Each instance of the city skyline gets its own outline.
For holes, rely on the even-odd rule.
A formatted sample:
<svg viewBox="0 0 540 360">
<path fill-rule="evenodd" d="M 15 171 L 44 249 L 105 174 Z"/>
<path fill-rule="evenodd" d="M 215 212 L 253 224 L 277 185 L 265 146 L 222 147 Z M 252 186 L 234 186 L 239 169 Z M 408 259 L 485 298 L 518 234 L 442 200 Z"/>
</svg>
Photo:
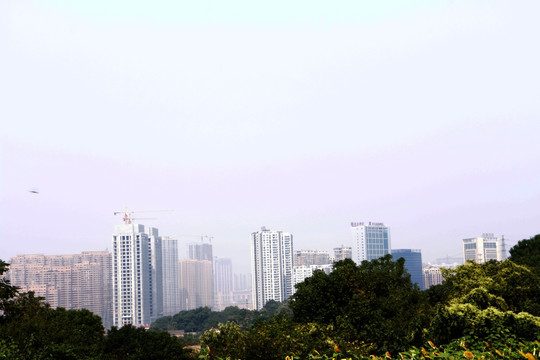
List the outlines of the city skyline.
<svg viewBox="0 0 540 360">
<path fill-rule="evenodd" d="M 153 4 L 129 4 L 115 0 L 72 4 L 60 1 L 28 2 L 0 2 L 0 47 L 9 55 L 0 57 L 2 80 L 0 91 L 0 259 L 34 253 L 53 254 L 110 249 L 111 229 L 122 220 L 112 214 L 127 206 L 134 210 L 175 210 L 148 215 L 144 223 L 177 240 L 180 251 L 202 236 L 212 237 L 214 255 L 232 259 L 235 272 L 249 272 L 249 234 L 262 226 L 295 234 L 295 248 L 329 250 L 341 244 L 350 245 L 348 223 L 359 220 L 383 221 L 392 227 L 392 247 L 420 249 L 425 262 L 462 255 L 460 240 L 487 232 L 505 236 L 507 248 L 540 232 L 540 152 L 537 148 L 540 120 L 540 49 L 535 45 L 540 26 L 535 16 L 540 10 L 538 1 L 430 0 L 330 3 L 301 1 L 293 4 L 278 0 L 270 4 L 214 1 L 191 5 L 166 0 Z"/>
</svg>

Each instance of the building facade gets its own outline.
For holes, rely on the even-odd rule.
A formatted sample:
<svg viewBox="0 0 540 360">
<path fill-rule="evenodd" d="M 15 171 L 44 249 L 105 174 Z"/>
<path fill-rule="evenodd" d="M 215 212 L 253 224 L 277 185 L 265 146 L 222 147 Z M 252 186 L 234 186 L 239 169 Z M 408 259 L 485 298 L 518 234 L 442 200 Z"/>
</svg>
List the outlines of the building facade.
<svg viewBox="0 0 540 360">
<path fill-rule="evenodd" d="M 326 274 L 330 274 L 333 268 L 333 264 L 325 264 L 323 265 L 310 265 L 294 266 L 293 271 L 293 279 L 294 293 L 296 290 L 296 285 L 302 282 L 307 278 L 311 277 L 316 270 L 323 270 Z"/>
<path fill-rule="evenodd" d="M 281 302 L 285 300 L 291 296 L 293 292 L 293 281 L 292 277 L 293 265 L 293 238 L 292 234 L 279 231 L 272 231 L 263 227 L 260 231 L 251 233 L 251 253 L 252 275 L 252 297 L 253 305 L 256 310 L 262 309 L 268 300 L 273 300 Z"/>
<path fill-rule="evenodd" d="M 20 287 L 21 292 L 33 291 L 38 296 L 44 297 L 46 302 L 53 308 L 62 307 L 69 309 L 87 309 L 101 317 L 104 327 L 109 328 L 112 324 L 112 295 L 111 272 L 111 254 L 107 251 L 87 251 L 80 254 L 66 255 L 45 255 L 41 254 L 29 255 L 19 255 L 10 259 L 10 269 L 7 275 L 13 285 Z"/>
<path fill-rule="evenodd" d="M 214 275 L 215 297 L 215 310 L 220 311 L 233 304 L 232 296 L 233 292 L 233 280 L 232 263 L 231 259 L 225 258 L 216 258 L 214 262 Z"/>
<path fill-rule="evenodd" d="M 481 264 L 491 260 L 501 261 L 506 259 L 506 253 L 504 236 L 499 237 L 495 237 L 493 233 L 485 233 L 480 237 L 463 239 L 463 254 L 464 262 L 471 260 Z"/>
<path fill-rule="evenodd" d="M 429 265 L 425 267 L 424 266 L 423 271 L 424 289 L 429 289 L 431 286 L 438 285 L 442 284 L 443 280 L 443 276 L 442 275 L 440 266 Z"/>
<path fill-rule="evenodd" d="M 337 262 L 348 258 L 352 260 L 352 256 L 353 250 L 352 252 L 352 247 L 343 245 L 339 247 L 333 249 L 334 253 L 334 262 Z"/>
<path fill-rule="evenodd" d="M 162 266 L 163 302 L 163 315 L 167 316 L 176 314 L 182 310 L 180 288 L 178 248 L 178 240 L 170 238 L 162 238 Z"/>
<path fill-rule="evenodd" d="M 300 266 L 321 265 L 330 264 L 330 257 L 328 251 L 318 250 L 298 250 L 294 252 L 294 256 L 293 260 L 294 266 Z"/>
<path fill-rule="evenodd" d="M 371 222 L 351 222 L 352 250 L 353 250 L 352 259 L 358 264 L 365 260 L 371 260 L 379 258 L 390 253 L 391 245 L 390 232 L 390 228 L 383 223 Z"/>
<path fill-rule="evenodd" d="M 115 226 L 115 231 L 112 237 L 112 244 L 113 250 L 112 254 L 113 292 L 113 325 L 119 327 L 129 324 L 136 326 L 148 325 L 159 316 L 162 305 L 161 241 L 156 228 L 145 229 L 144 225 L 127 223 Z"/>
<path fill-rule="evenodd" d="M 184 259 L 179 261 L 180 286 L 182 308 L 186 310 L 190 310 L 202 307 L 208 307 L 212 308 L 214 305 L 214 299 L 213 276 L 212 262 L 208 260 Z"/>
<path fill-rule="evenodd" d="M 421 290 L 424 290 L 424 283 L 422 265 L 422 259 L 421 250 L 417 249 L 392 249 L 392 255 L 394 260 L 398 260 L 400 258 L 404 258 L 405 261 L 404 266 L 407 271 L 411 276 L 411 282 L 417 284 Z"/>
</svg>

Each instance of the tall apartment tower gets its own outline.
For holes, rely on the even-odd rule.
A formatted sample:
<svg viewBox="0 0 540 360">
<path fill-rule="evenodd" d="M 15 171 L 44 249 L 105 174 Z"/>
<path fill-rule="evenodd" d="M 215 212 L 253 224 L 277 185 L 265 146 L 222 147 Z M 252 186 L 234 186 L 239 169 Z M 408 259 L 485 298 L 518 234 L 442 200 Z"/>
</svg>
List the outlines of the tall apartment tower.
<svg viewBox="0 0 540 360">
<path fill-rule="evenodd" d="M 163 269 L 162 264 L 162 240 L 158 233 L 158 228 L 149 227 L 145 230 L 148 234 L 149 245 L 150 273 L 150 285 L 152 289 L 150 301 L 150 317 L 152 321 L 163 315 L 163 292 L 162 273 Z"/>
<path fill-rule="evenodd" d="M 203 243 L 193 243 L 189 244 L 189 257 L 190 259 L 199 260 L 204 260 L 213 261 L 213 254 L 212 245 L 213 244 L 201 242 Z"/>
<path fill-rule="evenodd" d="M 179 261 L 179 270 L 182 301 L 182 308 L 186 310 L 190 310 L 202 307 L 214 307 L 214 292 L 212 275 L 213 271 L 212 266 L 212 262 L 208 260 L 184 259 Z"/>
<path fill-rule="evenodd" d="M 263 227 L 260 231 L 251 234 L 251 249 L 253 305 L 256 310 L 261 309 L 270 300 L 275 300 L 281 302 L 285 300 L 291 296 L 293 292 L 293 281 L 292 277 L 293 263 L 293 238 L 292 234 L 279 231 L 272 231 Z"/>
<path fill-rule="evenodd" d="M 225 258 L 216 258 L 214 262 L 214 275 L 215 297 L 215 306 L 216 310 L 220 311 L 224 309 L 228 306 L 232 306 L 233 280 L 232 263 L 231 259 Z"/>
<path fill-rule="evenodd" d="M 353 246 L 352 245 L 353 250 L 352 259 L 358 264 L 365 260 L 371 260 L 379 258 L 390 253 L 391 246 L 390 241 L 390 228 L 383 223 L 375 222 L 370 222 L 366 223 L 362 222 L 351 222 L 351 231 Z"/>
<path fill-rule="evenodd" d="M 163 281 L 162 279 L 163 287 L 163 315 L 165 316 L 174 315 L 182 310 L 181 301 L 180 288 L 178 248 L 178 240 L 164 237 L 166 238 L 162 238 L 162 271 Z"/>
<path fill-rule="evenodd" d="M 432 286 L 442 284 L 443 280 L 444 280 L 442 275 L 440 266 L 436 266 L 430 265 L 428 266 L 423 268 L 423 273 L 424 289 L 428 289 Z"/>
<path fill-rule="evenodd" d="M 145 229 L 143 225 L 129 223 L 115 226 L 115 231 L 112 237 L 113 307 L 113 325 L 119 327 L 129 324 L 140 326 L 149 324 L 157 317 L 162 306 L 161 301 L 161 241 L 156 228 Z"/>
<path fill-rule="evenodd" d="M 499 237 L 495 237 L 493 233 L 485 233 L 480 237 L 463 239 L 463 253 L 464 261 L 472 260 L 478 263 L 484 263 L 491 260 L 501 261 L 506 259 L 506 253 L 504 236 Z"/>
<path fill-rule="evenodd" d="M 411 281 L 413 284 L 415 283 L 419 286 L 420 290 L 424 290 L 424 282 L 422 264 L 422 259 L 421 250 L 417 249 L 393 249 L 391 250 L 394 261 L 400 258 L 404 258 L 405 261 L 404 266 L 407 271 L 411 277 Z"/>
</svg>

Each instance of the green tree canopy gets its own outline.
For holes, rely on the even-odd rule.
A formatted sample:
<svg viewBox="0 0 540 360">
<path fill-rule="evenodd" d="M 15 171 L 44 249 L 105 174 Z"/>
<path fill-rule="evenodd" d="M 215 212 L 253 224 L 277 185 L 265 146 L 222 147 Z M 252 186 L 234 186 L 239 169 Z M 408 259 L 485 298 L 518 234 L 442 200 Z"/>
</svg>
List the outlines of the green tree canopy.
<svg viewBox="0 0 540 360">
<path fill-rule="evenodd" d="M 443 275 L 445 279 L 442 286 L 447 289 L 448 301 L 461 298 L 467 295 L 476 288 L 484 288 L 489 293 L 502 298 L 508 307 L 508 310 L 517 313 L 524 311 L 536 316 L 540 316 L 540 278 L 528 268 L 524 266 L 515 264 L 513 261 L 508 260 L 501 262 L 492 261 L 482 264 L 471 262 L 453 269 L 443 269 Z"/>
<path fill-rule="evenodd" d="M 524 239 L 518 242 L 515 246 L 510 249 L 510 260 L 517 264 L 527 266 L 540 277 L 540 234 L 539 234 L 529 239 Z"/>
<path fill-rule="evenodd" d="M 409 345 L 422 342 L 422 327 L 426 323 L 430 308 L 423 293 L 411 283 L 410 276 L 404 268 L 404 259 L 393 260 L 391 254 L 375 260 L 364 261 L 358 267 L 352 260 L 348 259 L 336 263 L 333 271 L 329 274 L 317 270 L 313 276 L 298 285 L 296 293 L 292 297 L 290 305 L 293 311 L 295 321 L 303 323 L 314 322 L 323 325 L 332 325 L 339 331 L 361 341 L 375 344 L 379 351 L 398 351 Z"/>
</svg>

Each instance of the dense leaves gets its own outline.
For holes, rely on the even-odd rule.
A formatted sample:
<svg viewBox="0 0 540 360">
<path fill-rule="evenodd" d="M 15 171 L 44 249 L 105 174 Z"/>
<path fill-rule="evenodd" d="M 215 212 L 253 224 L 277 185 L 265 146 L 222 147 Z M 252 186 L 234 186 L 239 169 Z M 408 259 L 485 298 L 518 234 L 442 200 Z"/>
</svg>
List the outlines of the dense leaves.
<svg viewBox="0 0 540 360">
<path fill-rule="evenodd" d="M 539 234 L 529 239 L 524 239 L 518 242 L 515 246 L 510 249 L 510 260 L 515 263 L 520 265 L 524 265 L 528 267 L 540 277 L 540 234 Z"/>
<path fill-rule="evenodd" d="M 39 297 L 35 297 L 32 292 L 20 294 L 7 280 L 1 279 L 0 286 L 1 315 L 0 320 L 0 359 L 21 360 L 40 360 L 44 359 L 65 360 L 92 360 L 105 359 L 109 360 L 140 359 L 189 359 L 189 355 L 184 349 L 184 344 L 182 340 L 172 337 L 167 332 L 155 332 L 129 326 L 119 329 L 113 328 L 106 337 L 100 317 L 87 310 L 67 310 L 63 308 L 52 309 Z M 7 270 L 7 264 L 0 260 L 0 275 Z"/>
<path fill-rule="evenodd" d="M 186 332 L 201 332 L 216 327 L 221 323 L 225 323 L 231 321 L 243 326 L 247 326 L 262 320 L 269 320 L 276 315 L 289 312 L 287 305 L 271 300 L 260 311 L 243 309 L 233 306 L 225 308 L 223 311 L 213 311 L 207 307 L 203 307 L 192 310 L 182 311 L 172 316 L 168 316 L 157 319 L 150 327 L 154 330 L 183 330 Z"/>
<path fill-rule="evenodd" d="M 391 254 L 379 259 L 363 262 L 358 266 L 350 259 L 338 262 L 330 274 L 319 271 L 298 286 L 290 305 L 294 313 L 294 320 L 302 323 L 313 322 L 325 325 L 333 325 L 337 333 L 346 334 L 349 340 L 358 339 L 375 344 L 378 351 L 399 351 L 412 344 L 422 344 L 422 328 L 426 324 L 430 309 L 425 296 L 417 287 L 411 283 L 410 276 L 404 269 L 404 259 L 393 261 Z"/>
</svg>

